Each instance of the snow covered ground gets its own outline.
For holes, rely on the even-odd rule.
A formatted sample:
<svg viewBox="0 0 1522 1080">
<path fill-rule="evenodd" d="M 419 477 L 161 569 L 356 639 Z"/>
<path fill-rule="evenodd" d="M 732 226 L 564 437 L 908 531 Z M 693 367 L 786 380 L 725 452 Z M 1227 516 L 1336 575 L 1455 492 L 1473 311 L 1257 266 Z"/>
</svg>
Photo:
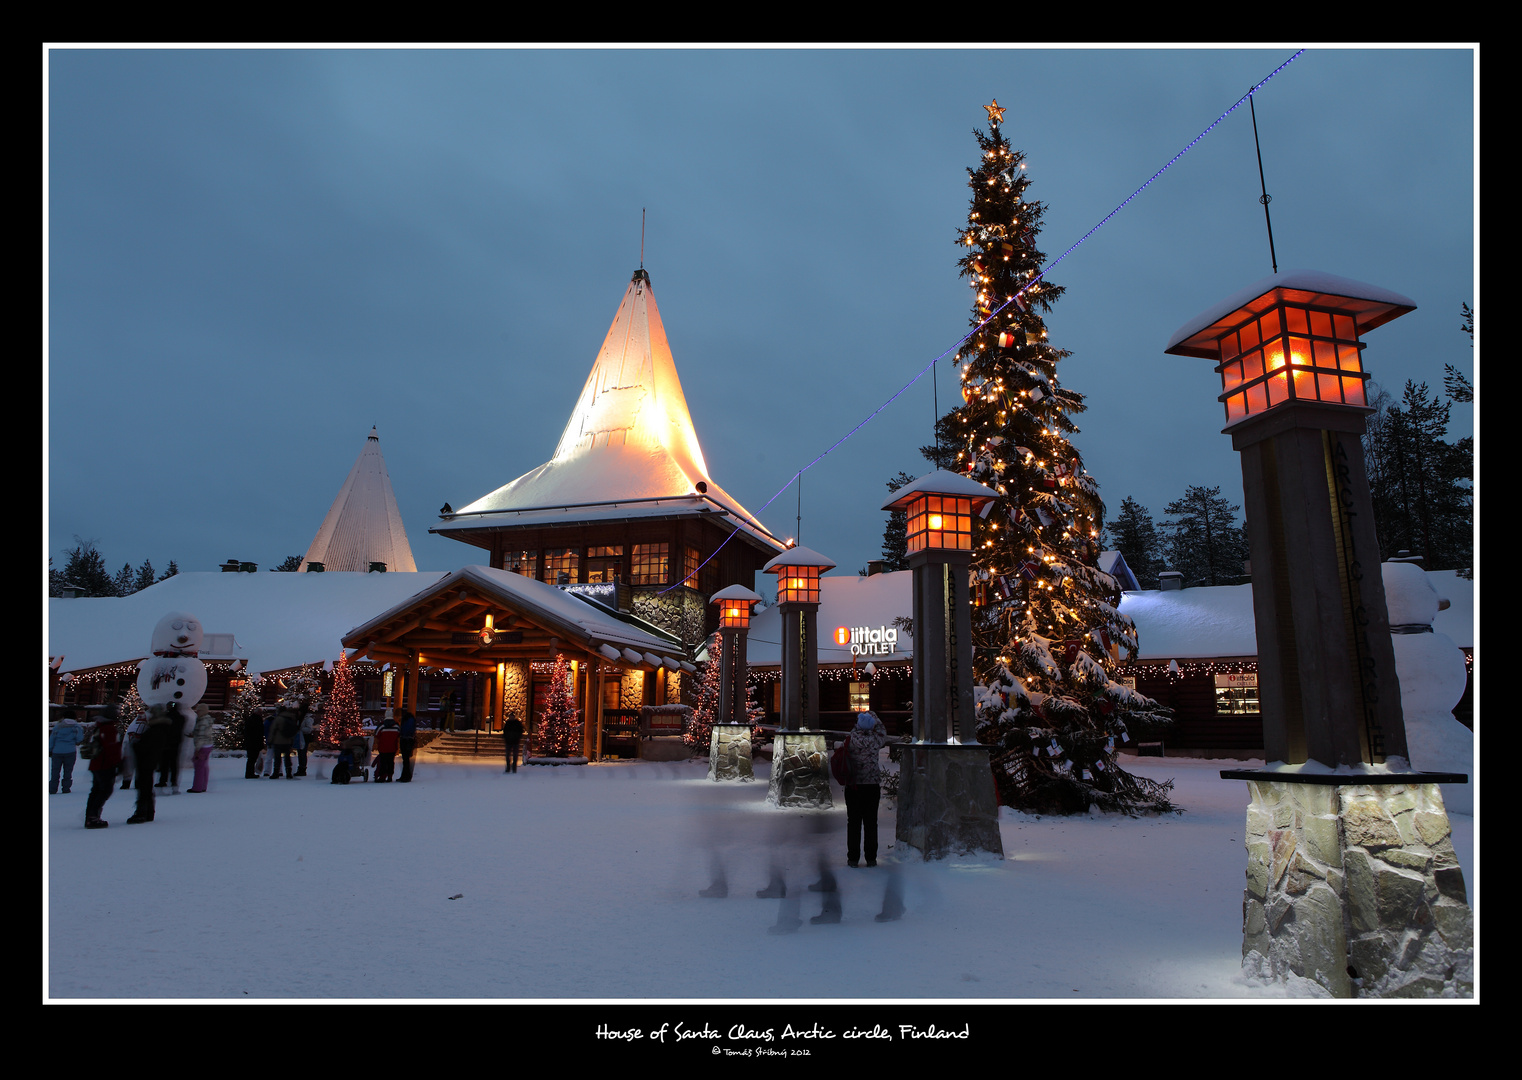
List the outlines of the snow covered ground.
<svg viewBox="0 0 1522 1080">
<path fill-rule="evenodd" d="M 823 999 L 1052 1000 L 1294 997 L 1306 988 L 1251 986 L 1239 974 L 1246 785 L 1216 775 L 1243 762 L 1148 759 L 1137 772 L 1177 781 L 1178 816 L 1039 818 L 1001 811 L 1006 861 L 970 857 L 927 864 L 887 848 L 875 870 L 844 867 L 844 800 L 831 812 L 776 811 L 764 804 L 766 763 L 756 784 L 712 784 L 700 763 L 633 763 L 501 771 L 501 765 L 422 762 L 413 784 L 331 786 L 323 778 L 245 781 L 241 758 L 217 758 L 208 795 L 159 798 L 156 822 L 127 827 L 134 793 L 117 791 L 106 807 L 109 830 L 82 829 L 87 776 L 66 796 L 45 797 L 45 997 L 52 999 Z M 817 852 L 827 857 L 839 883 L 843 917 L 838 925 L 813 925 L 822 897 L 805 886 L 818 878 Z M 1454 814 L 1454 841 L 1475 903 L 1474 819 Z M 787 899 L 758 899 L 774 858 L 786 872 Z M 899 921 L 875 921 L 896 878 L 906 910 Z M 702 898 L 718 867 L 727 881 L 727 898 Z M 894 812 L 885 803 L 879 818 L 883 844 L 891 844 Z M 803 920 L 794 934 L 768 932 L 792 914 Z"/>
</svg>

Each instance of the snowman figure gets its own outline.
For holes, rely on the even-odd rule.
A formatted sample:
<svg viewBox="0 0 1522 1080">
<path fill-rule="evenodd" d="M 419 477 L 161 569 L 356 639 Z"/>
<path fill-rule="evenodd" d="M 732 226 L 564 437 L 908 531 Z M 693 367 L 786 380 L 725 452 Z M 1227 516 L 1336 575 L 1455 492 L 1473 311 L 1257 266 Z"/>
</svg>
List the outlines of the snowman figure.
<svg viewBox="0 0 1522 1080">
<path fill-rule="evenodd" d="M 138 808 L 128 824 L 154 820 L 153 773 L 161 764 L 176 778 L 172 793 L 177 793 L 177 763 L 181 737 L 193 727 L 196 718 L 194 708 L 206 691 L 207 677 L 204 665 L 197 657 L 203 640 L 200 620 L 185 612 L 172 612 L 164 616 L 154 628 L 150 649 L 152 654 L 140 664 L 136 688 L 148 710 L 147 723 L 136 745 L 138 778 Z"/>
<path fill-rule="evenodd" d="M 1452 710 L 1466 691 L 1467 673 L 1463 653 L 1449 635 L 1434 632 L 1432 624 L 1437 613 L 1449 604 L 1438 596 L 1424 571 L 1412 563 L 1382 563 L 1382 573 L 1399 683 L 1410 765 L 1415 770 L 1462 773 L 1470 776 L 1470 784 L 1440 784 L 1444 805 L 1450 813 L 1474 814 L 1473 733 L 1454 717 Z"/>
<path fill-rule="evenodd" d="M 194 616 L 183 612 L 171 612 L 163 617 L 154 628 L 150 650 L 152 655 L 140 664 L 137 685 L 139 695 L 145 705 L 179 713 L 181 719 L 194 717 L 194 708 L 205 692 L 207 680 L 204 664 L 197 658 L 202 642 L 202 626 Z"/>
</svg>

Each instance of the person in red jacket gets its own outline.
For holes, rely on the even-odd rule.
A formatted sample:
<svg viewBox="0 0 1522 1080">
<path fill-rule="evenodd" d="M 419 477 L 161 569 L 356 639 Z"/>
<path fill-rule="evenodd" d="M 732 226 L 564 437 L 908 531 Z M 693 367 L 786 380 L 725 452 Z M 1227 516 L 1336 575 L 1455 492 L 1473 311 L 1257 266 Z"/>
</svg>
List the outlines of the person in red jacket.
<svg viewBox="0 0 1522 1080">
<path fill-rule="evenodd" d="M 400 744 L 400 731 L 394 719 L 387 717 L 376 731 L 374 741 L 376 782 L 391 782 L 394 778 L 394 760 Z"/>
<path fill-rule="evenodd" d="M 89 767 L 92 777 L 92 787 L 86 803 L 85 825 L 87 829 L 107 828 L 108 823 L 101 818 L 104 805 L 115 789 L 115 781 L 122 762 L 122 748 L 117 728 L 118 711 L 115 705 L 108 705 L 96 725 L 96 729 L 90 740 L 95 744 Z"/>
</svg>

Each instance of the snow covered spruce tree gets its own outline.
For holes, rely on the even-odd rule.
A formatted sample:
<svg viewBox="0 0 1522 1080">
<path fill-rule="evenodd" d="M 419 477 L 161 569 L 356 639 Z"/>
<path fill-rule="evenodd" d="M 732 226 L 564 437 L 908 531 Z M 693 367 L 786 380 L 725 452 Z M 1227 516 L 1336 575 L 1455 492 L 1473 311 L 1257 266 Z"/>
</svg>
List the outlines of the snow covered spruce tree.
<svg viewBox="0 0 1522 1080">
<path fill-rule="evenodd" d="M 941 418 L 931 456 L 998 491 L 1001 496 L 974 532 L 974 639 L 979 740 L 995 747 L 992 758 L 1001 802 L 1022 810 L 1053 813 L 1083 812 L 1093 803 L 1108 811 L 1168 810 L 1170 787 L 1128 774 L 1117 764 L 1116 746 L 1134 737 L 1134 728 L 1168 720 L 1168 710 L 1110 677 L 1122 649 L 1134 656 L 1137 646 L 1135 625 L 1119 611 L 1120 585 L 1096 566 L 1105 505 L 1068 436 L 1078 431 L 1070 417 L 1084 409 L 1082 396 L 1060 385 L 1056 367 L 1069 353 L 1049 345 L 1042 317 L 1064 290 L 1039 277 L 1045 258 L 1036 245 L 1045 206 L 1025 198 L 1028 185 L 1023 154 L 1011 146 L 999 125 L 1004 109 L 989 109 L 990 131 L 975 131 L 982 156 L 968 178 L 973 192 L 967 225 L 959 235 L 961 272 L 974 287 L 973 332 L 958 354 L 964 403 Z"/>
<path fill-rule="evenodd" d="M 216 747 L 226 750 L 242 749 L 243 745 L 243 726 L 247 716 L 260 714 L 262 706 L 261 680 L 254 676 L 247 676 L 243 688 L 232 701 L 222 726 L 218 731 L 216 738 Z"/>
</svg>

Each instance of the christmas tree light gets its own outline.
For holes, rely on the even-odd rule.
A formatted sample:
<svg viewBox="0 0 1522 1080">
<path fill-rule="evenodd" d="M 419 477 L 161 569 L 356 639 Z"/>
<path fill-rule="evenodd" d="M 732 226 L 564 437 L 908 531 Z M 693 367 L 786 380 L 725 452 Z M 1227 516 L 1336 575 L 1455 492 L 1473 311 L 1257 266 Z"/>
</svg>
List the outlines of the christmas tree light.
<svg viewBox="0 0 1522 1080">
<path fill-rule="evenodd" d="M 1003 111 L 995 104 L 989 108 L 989 132 L 975 132 L 981 150 L 978 167 L 968 171 L 972 197 L 967 224 L 957 235 L 961 271 L 973 290 L 972 333 L 958 355 L 963 403 L 940 419 L 930 459 L 994 489 L 1000 496 L 986 516 L 973 521 L 974 646 L 979 741 L 996 747 L 992 757 L 1001 803 L 1037 812 L 1082 812 L 1094 803 L 1107 810 L 1169 809 L 1168 787 L 1126 774 L 1116 763 L 1115 746 L 1132 738 L 1132 726 L 1167 723 L 1169 711 L 1110 677 L 1122 649 L 1134 657 L 1137 647 L 1135 624 L 1119 612 L 1120 586 L 1098 568 L 1097 534 L 1105 512 L 1098 485 L 1067 438 L 1078 430 L 1071 417 L 1084 411 L 1083 396 L 1060 385 L 1056 367 L 1069 353 L 1050 344 L 1042 317 L 1065 291 L 1041 277 L 1045 257 L 1037 246 L 1045 204 L 1025 198 L 1030 185 L 1023 153 L 1012 147 L 999 126 Z"/>
</svg>

